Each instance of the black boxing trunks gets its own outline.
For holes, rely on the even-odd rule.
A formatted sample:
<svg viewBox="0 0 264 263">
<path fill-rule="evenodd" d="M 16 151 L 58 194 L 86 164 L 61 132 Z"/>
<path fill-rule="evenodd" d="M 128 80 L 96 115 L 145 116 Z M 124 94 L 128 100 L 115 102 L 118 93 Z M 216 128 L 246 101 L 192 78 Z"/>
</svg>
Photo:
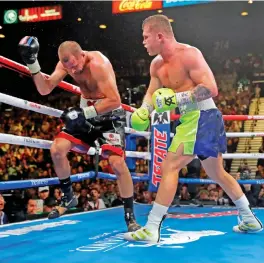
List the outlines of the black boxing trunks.
<svg viewBox="0 0 264 263">
<path fill-rule="evenodd" d="M 106 114 L 96 116 L 96 117 L 88 120 L 95 128 L 90 133 L 82 132 L 76 132 L 72 131 L 70 132 L 64 127 L 60 133 L 55 138 L 63 138 L 72 142 L 76 146 L 71 150 L 86 154 L 90 147 L 96 147 L 95 141 L 98 142 L 102 150 L 102 156 L 107 157 L 111 152 L 120 156 L 124 156 L 125 142 L 125 132 L 126 116 L 125 112 L 122 107 L 120 107 Z M 81 96 L 80 107 L 85 107 L 94 105 L 101 100 L 96 100 L 86 99 Z"/>
</svg>

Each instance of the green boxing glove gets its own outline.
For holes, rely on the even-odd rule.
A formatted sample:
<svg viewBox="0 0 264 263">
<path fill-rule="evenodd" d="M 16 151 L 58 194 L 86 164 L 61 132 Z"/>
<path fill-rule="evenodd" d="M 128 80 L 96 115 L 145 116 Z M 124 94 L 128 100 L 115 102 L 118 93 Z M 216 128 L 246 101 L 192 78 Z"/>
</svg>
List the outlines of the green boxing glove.
<svg viewBox="0 0 264 263">
<path fill-rule="evenodd" d="M 153 104 L 157 112 L 160 113 L 167 111 L 169 111 L 175 109 L 177 106 L 176 96 L 174 91 L 172 89 L 166 88 L 160 88 L 153 93 L 152 98 Z"/>
<path fill-rule="evenodd" d="M 133 112 L 133 113 L 131 117 L 131 124 L 132 128 L 138 131 L 144 131 L 148 128 L 150 123 L 149 116 L 149 110 L 146 108 L 142 107 Z"/>
</svg>

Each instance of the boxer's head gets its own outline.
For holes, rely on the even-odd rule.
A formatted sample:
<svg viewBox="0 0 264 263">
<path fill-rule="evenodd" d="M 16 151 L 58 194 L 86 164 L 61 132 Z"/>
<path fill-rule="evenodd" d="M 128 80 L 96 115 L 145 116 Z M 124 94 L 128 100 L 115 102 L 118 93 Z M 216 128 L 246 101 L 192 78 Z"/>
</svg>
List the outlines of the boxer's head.
<svg viewBox="0 0 264 263">
<path fill-rule="evenodd" d="M 173 31 L 169 20 L 167 16 L 161 15 L 154 15 L 149 17 L 144 20 L 142 25 L 143 35 L 143 44 L 150 56 L 154 56 L 160 54 L 161 51 L 164 43 L 166 39 L 170 39 L 175 37 L 174 36 Z"/>
<path fill-rule="evenodd" d="M 79 74 L 83 71 L 85 63 L 85 54 L 78 43 L 74 41 L 65 41 L 59 46 L 58 53 L 59 58 L 64 67 L 72 73 L 75 74 Z"/>
</svg>

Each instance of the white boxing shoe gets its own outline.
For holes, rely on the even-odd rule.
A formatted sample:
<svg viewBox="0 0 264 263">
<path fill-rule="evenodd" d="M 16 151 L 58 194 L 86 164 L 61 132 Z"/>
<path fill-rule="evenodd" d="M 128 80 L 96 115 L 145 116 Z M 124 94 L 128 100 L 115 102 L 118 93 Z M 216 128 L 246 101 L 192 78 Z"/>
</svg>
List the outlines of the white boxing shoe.
<svg viewBox="0 0 264 263">
<path fill-rule="evenodd" d="M 237 225 L 233 227 L 233 231 L 239 233 L 254 233 L 259 232 L 263 230 L 263 226 L 260 220 L 259 220 L 253 213 L 252 216 L 245 218 L 245 217 L 241 220 L 239 216 L 238 217 L 238 225 Z"/>
<path fill-rule="evenodd" d="M 160 240 L 160 231 L 159 229 L 155 230 L 151 230 L 146 228 L 147 227 L 143 227 L 137 230 L 137 231 L 125 233 L 124 235 L 124 239 L 128 241 L 134 241 L 132 242 L 138 241 L 150 243 L 158 243 Z"/>
</svg>

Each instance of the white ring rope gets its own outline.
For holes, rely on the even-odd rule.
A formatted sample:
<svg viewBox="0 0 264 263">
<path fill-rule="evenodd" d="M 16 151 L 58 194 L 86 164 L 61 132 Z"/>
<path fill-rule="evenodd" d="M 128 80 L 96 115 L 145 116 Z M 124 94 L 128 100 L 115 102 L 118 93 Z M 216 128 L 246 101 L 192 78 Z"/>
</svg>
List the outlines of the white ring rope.
<svg viewBox="0 0 264 263">
<path fill-rule="evenodd" d="M 60 117 L 63 112 L 62 110 L 55 109 L 50 107 L 39 104 L 29 101 L 21 99 L 8 95 L 1 93 L 0 94 L 0 102 L 20 108 L 44 114 L 56 117 Z"/>
<path fill-rule="evenodd" d="M 24 109 L 29 110 L 40 113 L 55 117 L 60 117 L 63 112 L 64 111 L 60 110 L 50 107 L 36 103 L 29 101 L 17 98 L 16 97 L 0 93 L 0 102 L 13 106 Z M 227 137 L 264 137 L 264 133 L 250 132 L 244 132 L 246 133 L 238 132 L 232 132 L 230 133 L 226 133 Z M 136 136 L 141 136 L 145 137 L 149 139 L 151 135 L 151 132 L 139 132 L 131 128 L 126 127 L 125 132 L 129 134 L 133 134 Z M 174 135 L 172 132 L 170 135 L 172 138 Z"/>
<path fill-rule="evenodd" d="M 35 148 L 50 149 L 51 145 L 53 142 L 52 141 L 34 138 L 27 137 L 14 135 L 0 133 L 0 143 L 6 143 L 16 145 L 21 145 Z M 140 158 L 148 160 L 150 160 L 150 153 L 142 152 L 126 151 L 126 156 L 129 157 L 136 158 Z M 96 151 L 94 147 L 90 147 L 87 153 L 89 155 L 94 155 Z M 100 155 L 101 153 L 101 149 L 99 153 Z"/>
<path fill-rule="evenodd" d="M 230 132 L 225 135 L 229 138 L 235 138 L 242 137 L 240 138 L 249 137 L 264 137 L 264 133 L 258 132 Z M 125 132 L 129 134 L 134 134 L 136 136 L 142 136 L 147 138 L 148 139 L 150 138 L 151 134 L 151 132 L 139 132 L 131 128 L 125 127 Z M 174 133 L 170 133 L 170 136 L 171 138 L 174 137 Z"/>
<path fill-rule="evenodd" d="M 0 133 L 0 143 L 5 143 L 19 145 L 27 146 L 37 148 L 49 149 L 52 143 L 52 141 L 45 140 L 27 137 L 13 135 Z M 264 159 L 264 154 L 260 153 L 241 153 L 237 154 L 223 154 L 223 158 L 226 159 L 261 159 L 259 158 Z M 126 151 L 126 155 L 127 157 L 136 158 L 141 158 L 147 160 L 151 160 L 151 153 L 147 152 Z M 87 153 L 89 155 L 94 155 L 95 153 L 95 148 L 91 147 Z"/>
</svg>

